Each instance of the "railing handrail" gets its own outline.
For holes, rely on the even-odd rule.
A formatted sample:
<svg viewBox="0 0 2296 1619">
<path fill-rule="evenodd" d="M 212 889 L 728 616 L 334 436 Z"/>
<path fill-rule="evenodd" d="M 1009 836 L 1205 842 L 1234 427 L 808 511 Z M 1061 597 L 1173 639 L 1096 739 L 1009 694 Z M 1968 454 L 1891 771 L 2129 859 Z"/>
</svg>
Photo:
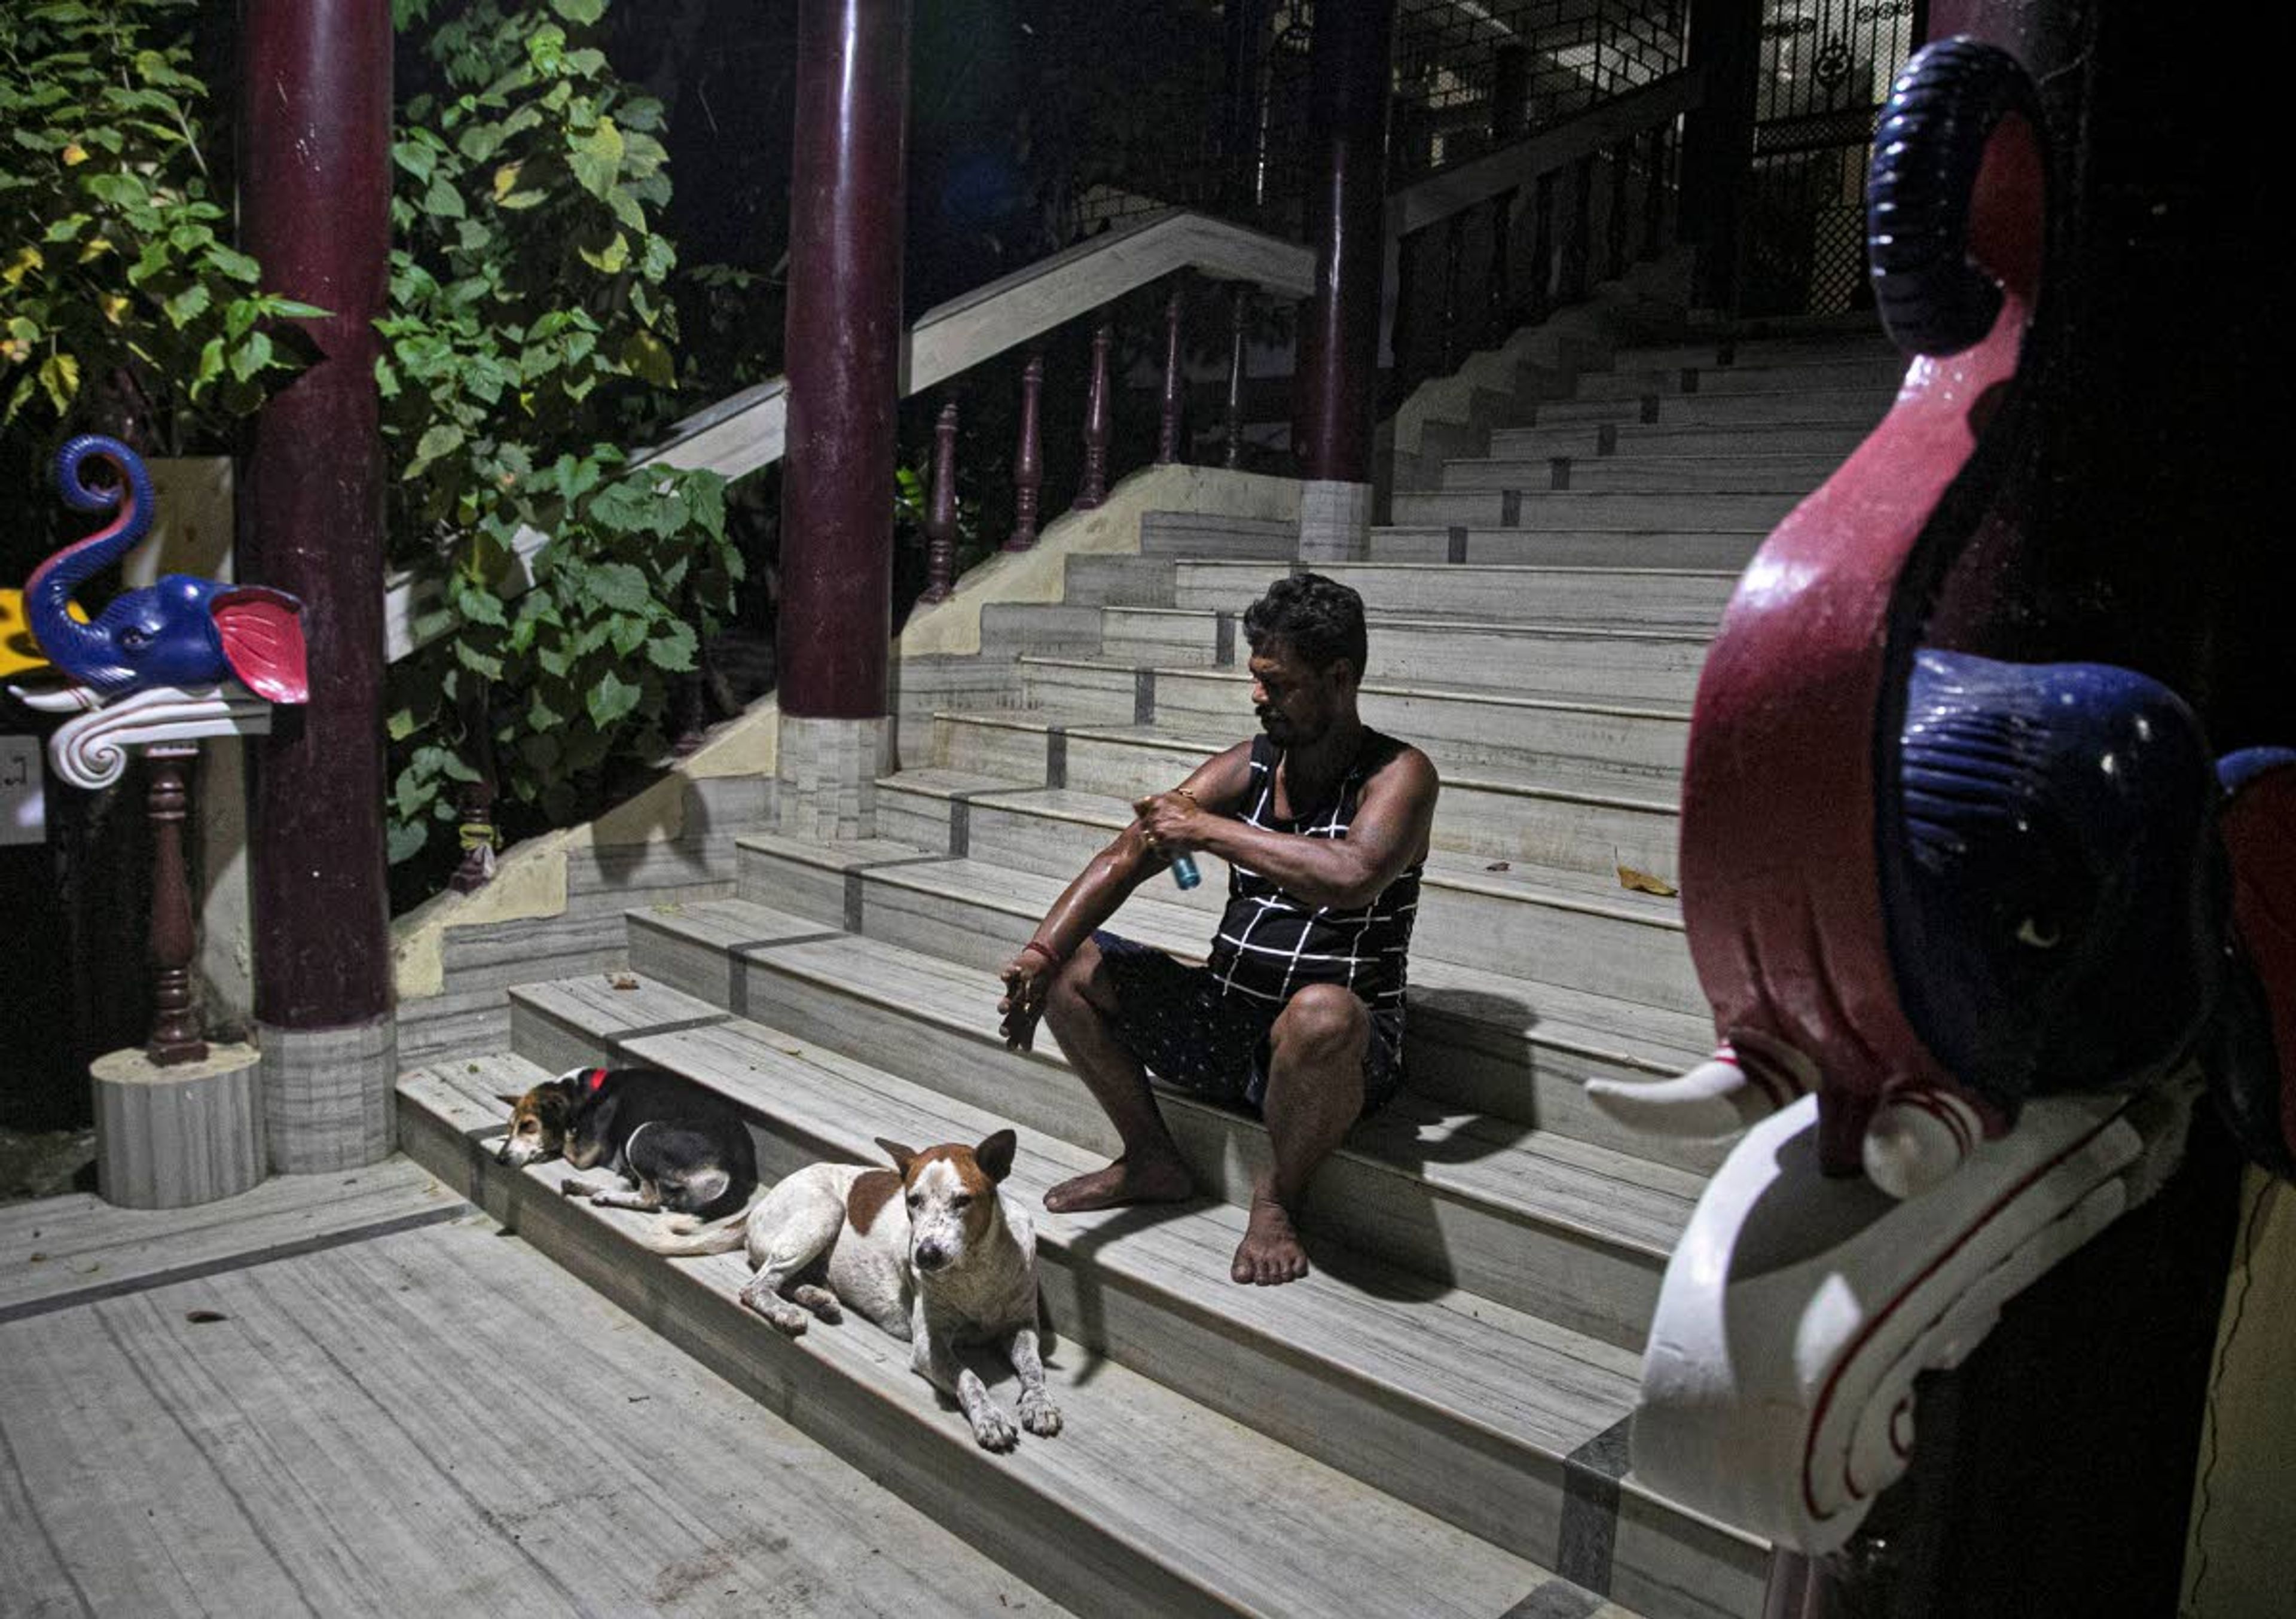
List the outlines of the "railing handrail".
<svg viewBox="0 0 2296 1619">
<path fill-rule="evenodd" d="M 1697 108 L 1703 99 L 1704 69 L 1687 66 L 1453 168 L 1440 170 L 1389 195 L 1385 227 L 1390 240 L 1404 237 L 1519 187 L 1540 175 L 1562 169 L 1631 136 Z"/>
<path fill-rule="evenodd" d="M 1176 271 L 1194 270 L 1212 279 L 1251 283 L 1283 299 L 1305 299 L 1313 291 L 1314 250 L 1192 211 L 1179 210 L 1099 235 L 935 307 L 911 327 L 902 366 L 902 397 L 913 396 Z M 676 423 L 668 440 L 634 457 L 636 466 L 654 463 L 738 478 L 778 460 L 785 448 L 787 382 L 779 376 L 724 399 Z M 447 631 L 453 622 L 434 580 L 405 571 L 386 581 L 386 658 L 393 662 Z M 512 567 L 521 590 L 530 587 L 533 561 L 550 536 L 527 526 L 513 537 Z"/>
</svg>

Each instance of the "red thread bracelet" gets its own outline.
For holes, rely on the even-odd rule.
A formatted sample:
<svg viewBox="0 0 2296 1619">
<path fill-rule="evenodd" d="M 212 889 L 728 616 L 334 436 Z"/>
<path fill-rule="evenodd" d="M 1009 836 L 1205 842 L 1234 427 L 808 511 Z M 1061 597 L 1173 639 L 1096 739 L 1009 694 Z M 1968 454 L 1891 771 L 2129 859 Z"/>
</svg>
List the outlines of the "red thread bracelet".
<svg viewBox="0 0 2296 1619">
<path fill-rule="evenodd" d="M 1049 966 L 1056 968 L 1062 965 L 1063 957 L 1038 941 L 1033 938 L 1021 948 L 1023 952 L 1034 950 L 1043 956 Z"/>
</svg>

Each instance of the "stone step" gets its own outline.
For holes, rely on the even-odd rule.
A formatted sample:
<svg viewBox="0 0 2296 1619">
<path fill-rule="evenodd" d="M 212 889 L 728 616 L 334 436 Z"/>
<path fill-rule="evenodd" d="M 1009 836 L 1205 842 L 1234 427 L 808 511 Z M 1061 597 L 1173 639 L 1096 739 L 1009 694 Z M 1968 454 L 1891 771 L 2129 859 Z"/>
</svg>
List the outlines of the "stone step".
<svg viewBox="0 0 2296 1619">
<path fill-rule="evenodd" d="M 1168 556 L 1095 555 L 1072 555 L 1064 559 L 1063 601 L 1070 605 L 1170 605 L 1175 559 Z"/>
<path fill-rule="evenodd" d="M 1869 428 L 1885 415 L 1894 396 L 1895 387 L 1869 385 L 1768 392 L 1652 394 L 1626 399 L 1580 398 L 1538 402 L 1517 424 L 1543 426 L 1609 423 L 1677 425 L 1744 426 L 1782 423 L 1849 424 Z"/>
<path fill-rule="evenodd" d="M 1530 491 L 1644 492 L 1700 495 L 1743 492 L 1807 492 L 1821 485 L 1841 464 L 1836 456 L 1752 453 L 1741 456 L 1568 456 L 1505 459 L 1487 456 L 1446 462 L 1440 474 L 1441 489 L 1513 489 Z"/>
<path fill-rule="evenodd" d="M 412 1072 L 401 1081 L 402 1128 L 412 1151 L 549 1256 L 906 1500 L 1073 1611 L 1232 1615 L 1342 1608 L 1369 1599 L 1390 1610 L 1494 1616 L 1545 1589 L 1585 1608 L 1593 1601 L 1534 1565 L 1063 1336 L 1046 1368 L 1063 1430 L 998 1458 L 983 1451 L 910 1367 L 907 1345 L 855 1319 L 789 1340 L 736 1302 L 750 1269 L 741 1253 L 673 1262 L 642 1247 L 648 1220 L 559 1195 L 563 1163 L 501 1168 L 477 1144 L 503 1125 L 502 1109 L 460 1064 Z M 629 1053 L 723 1089 L 754 1109 L 773 1175 L 824 1157 L 852 1157 L 855 1122 L 882 1117 L 891 1130 L 933 1126 L 970 1138 L 982 1115 L 878 1087 L 891 1082 L 775 1036 L 657 988 L 611 1001 L 553 984 L 521 992 L 520 1023 L 541 1064 L 486 1075 L 512 1083 L 569 1064 Z M 1118 1293 L 1111 1266 L 1109 1293 L 1078 1295 L 1067 1266 L 1045 1265 L 1048 1293 L 1068 1284 L 1064 1316 L 1103 1339 L 1160 1325 L 1151 1290 Z M 1653 1594 L 1751 1566 L 1743 1544 L 1706 1532 L 1711 1567 L 1668 1559 L 1665 1540 L 1636 1544 L 1627 1583 L 1646 1565 Z M 686 1036 L 647 1034 L 636 1016 L 674 1008 L 714 1018 Z M 1016 1172 L 1041 1177 L 1059 1159 L 1036 1137 L 1038 1162 Z M 1177 1319 L 1166 1340 L 1174 1354 L 1198 1334 Z M 1009 1409 L 1012 1383 L 996 1389 Z"/>
<path fill-rule="evenodd" d="M 1835 423 L 1784 421 L 1745 426 L 1621 423 L 1570 423 L 1506 427 L 1493 431 L 1487 451 L 1493 457 L 1537 461 L 1559 456 L 1572 457 L 1574 470 L 1592 459 L 1628 460 L 1673 456 L 1730 456 L 1750 454 L 1840 461 L 1857 448 L 1882 413 L 1876 411 L 1873 420 Z"/>
<path fill-rule="evenodd" d="M 1724 1155 L 1716 1144 L 1665 1141 L 1620 1129 L 1587 1102 L 1586 1081 L 1602 1076 L 1637 1082 L 1678 1075 L 1702 1060 L 1712 1045 L 1711 1020 L 1631 1005 L 1603 995 L 1508 979 L 1470 966 L 1428 959 L 1413 962 L 1407 1050 L 1411 1089 L 1447 1109 L 1505 1120 L 1699 1174 L 1710 1173 Z M 996 971 L 1029 936 L 1066 883 L 1064 880 L 966 859 L 970 795 L 934 779 L 937 772 L 905 772 L 879 785 L 883 799 L 905 803 L 903 819 L 925 851 L 948 853 L 939 861 L 887 854 L 839 868 L 853 872 L 847 931 Z M 1112 926 L 1186 961 L 1201 961 L 1210 945 L 1214 917 L 1157 883 L 1131 896 Z M 821 886 L 801 874 L 792 890 L 822 897 Z"/>
<path fill-rule="evenodd" d="M 1610 875 L 1622 865 L 1674 883 L 1677 870 L 1677 783 L 1595 760 L 1556 758 L 1534 769 L 1505 760 L 1443 759 L 1437 750 L 1444 786 L 1432 834 L 1437 847 L 1483 858 Z M 934 756 L 957 775 L 994 778 L 1004 785 L 1051 786 L 1047 754 L 1058 745 L 1062 785 L 1123 799 L 1173 784 L 1236 736 L 1238 727 L 1168 712 L 1153 725 L 1068 725 L 1056 733 L 1027 726 L 1029 716 L 1001 712 L 941 713 Z M 1415 734 L 1430 744 L 1426 725 Z"/>
<path fill-rule="evenodd" d="M 1603 703 L 1688 709 L 1707 648 L 1708 636 L 1696 630 L 1515 623 L 1465 617 L 1445 619 L 1374 615 L 1369 617 L 1366 681 L 1380 686 L 1507 691 L 1521 688 L 1528 670 L 1538 690 Z M 1211 665 L 1245 656 L 1232 615 L 1176 609 L 1104 608 L 1101 657 L 1162 666 Z"/>
<path fill-rule="evenodd" d="M 1762 369 L 1778 366 L 1872 362 L 1895 358 L 1901 367 L 1905 363 L 1875 327 L 1864 332 L 1816 333 L 1780 336 L 1718 336 L 1693 341 L 1636 344 L 1616 349 L 1611 363 L 1617 368 L 1666 368 L 1689 366 L 1718 369 Z"/>
<path fill-rule="evenodd" d="M 1593 1466 L 1608 1480 L 1620 1470 L 1620 1368 L 1631 1399 L 1631 1360 L 1615 1348 L 1456 1289 L 1415 1285 L 1361 1255 L 1319 1244 L 1334 1268 L 1286 1291 L 1232 1287 L 1223 1276 L 1242 1219 L 1218 1202 L 1184 1206 L 1150 1223 L 1126 1211 L 1059 1216 L 1040 1210 L 1043 1188 L 1092 1163 L 1089 1152 L 1022 1126 L 1007 1193 L 1030 1211 L 1049 1315 L 1058 1335 L 1046 1367 L 1064 1429 L 981 1467 L 977 1451 L 955 1480 L 898 1467 L 913 1483 L 945 1487 L 985 1478 L 1056 1491 L 1070 1467 L 1097 1467 L 1101 1475 L 1049 1517 L 1020 1512 L 993 1544 L 1031 1559 L 1078 1555 L 1085 1566 L 1056 1585 L 1081 1612 L 1166 1612 L 1161 1606 L 1079 1600 L 1062 1585 L 1113 1583 L 1094 1569 L 1091 1541 L 1042 1547 L 1031 1536 L 1066 1537 L 1065 1513 L 1082 1510 L 1119 1538 L 1113 1564 L 1144 1587 L 1136 1559 L 1220 1595 L 1267 1587 L 1290 1574 L 1294 1548 L 1278 1548 L 1266 1568 L 1234 1568 L 1273 1528 L 1263 1508 L 1196 1525 L 1157 1445 L 1128 1459 L 1114 1445 L 1128 1421 L 1154 1421 L 1174 1446 L 1205 1432 L 1207 1502 L 1259 1477 L 1300 1508 L 1333 1498 L 1338 1521 L 1309 1532 L 1326 1558 L 1389 1558 L 1412 1532 L 1465 1562 L 1399 1607 L 1341 1611 L 1500 1613 L 1480 1596 L 1490 1578 L 1532 1581 L 1528 1598 L 1588 1613 L 1597 1590 L 1648 1615 L 1701 1619 L 1759 1611 L 1763 1549 L 1619 1478 L 1615 1506 L 1585 1500 L 1573 1475 Z M 598 1049 L 627 1049 L 718 1090 L 748 1111 L 768 1179 L 818 1161 L 877 1162 L 874 1135 L 920 1142 L 975 1139 L 1010 1122 L 999 1108 L 971 1105 L 745 1019 L 650 1036 L 587 1003 L 560 1008 Z M 645 1269 L 654 1287 L 698 1276 L 742 1278 L 742 1257 L 665 1261 L 615 1241 L 613 1258 Z M 782 1345 L 814 1358 L 821 1377 L 849 1376 L 832 1341 L 890 1342 L 851 1320 Z M 1251 1611 L 1306 1613 L 1349 1576 L 1336 1566 L 1293 1597 Z M 746 1313 L 731 1332 L 742 1349 L 777 1335 Z M 928 1412 L 915 1427 L 963 1427 L 912 1378 Z M 860 1425 L 849 1442 L 873 1460 L 885 1454 L 877 1425 Z M 1357 1512 L 1382 1518 L 1363 1545 L 1325 1537 L 1354 1527 Z M 644 1218 L 603 1212 L 590 1229 L 621 1234 Z M 467 1083 L 448 1097 L 485 1116 L 489 1099 Z M 1546 1574 L 1560 1564 L 1587 1582 L 1581 1590 Z M 964 1521 L 1005 1506 L 965 1501 Z M 1384 1568 L 1365 1575 L 1382 1603 Z"/>
<path fill-rule="evenodd" d="M 1424 619 L 1459 615 L 1490 620 L 1713 632 L 1737 581 L 1734 571 L 1666 570 L 1644 567 L 1382 562 L 1317 564 L 1316 571 L 1358 591 L 1368 615 Z M 1256 563 L 1181 561 L 1176 570 L 1174 605 L 1180 610 L 1239 612 L 1287 571 Z"/>
<path fill-rule="evenodd" d="M 1318 1235 L 1427 1280 L 1455 1285 L 1624 1349 L 1639 1348 L 1655 1298 L 1658 1276 L 1702 1184 L 1695 1174 L 1509 1122 L 1456 1113 L 1409 1090 L 1353 1130 L 1312 1185 L 1302 1215 Z M 723 949 L 710 941 L 750 919 L 678 911 L 632 916 L 639 973 L 709 999 L 720 979 L 739 1014 L 890 1073 L 910 1076 L 939 1094 L 1108 1158 L 1121 1148 L 1098 1105 L 1070 1069 L 1048 1028 L 1039 1030 L 1033 1052 L 1009 1048 L 996 1031 L 995 966 L 957 962 L 875 938 L 846 937 Z M 1163 1114 L 1204 1191 L 1241 1210 L 1267 1157 L 1266 1130 L 1255 1117 L 1170 1088 L 1159 1088 Z M 566 1066 L 585 1059 L 553 1044 L 541 1023 L 554 1014 L 531 987 L 513 992 L 512 1025 L 521 1053 Z M 941 932 L 959 925 L 963 903 L 914 888 L 898 900 L 940 918 Z"/>
<path fill-rule="evenodd" d="M 1545 533 L 1518 529 L 1382 525 L 1370 530 L 1369 551 L 1373 561 L 1578 566 L 1622 565 L 1738 572 L 1749 563 L 1767 536 L 1767 531 L 1653 533 Z"/>
<path fill-rule="evenodd" d="M 1445 774 L 1504 769 L 1533 785 L 1545 781 L 1579 792 L 1620 793 L 1671 806 L 1677 792 L 1689 717 L 1679 706 L 1610 704 L 1565 694 L 1543 694 L 1522 688 L 1502 693 L 1374 685 L 1357 688 L 1365 722 L 1419 745 Z M 1234 668 L 1130 669 L 1106 662 L 1030 655 L 1019 662 L 1021 694 L 1026 708 L 1066 727 L 1069 779 L 1078 780 L 1078 732 L 1111 726 L 1157 726 L 1193 744 L 1225 746 L 1256 733 L 1248 673 Z M 1113 712 L 1099 708 L 1102 677 L 1111 672 L 1132 674 L 1130 708 Z M 940 717 L 961 719 L 967 711 L 939 711 Z"/>
<path fill-rule="evenodd" d="M 1144 556 L 1206 556 L 1239 558 L 1288 558 L 1298 553 L 1298 523 L 1291 519 L 1257 519 L 1201 514 L 1151 511 L 1141 516 L 1140 551 Z"/>
<path fill-rule="evenodd" d="M 1426 861 L 1412 946 L 1413 960 L 1440 960 L 1699 1017 L 1709 1009 L 1693 971 L 1675 899 L 1625 889 L 1615 874 L 1526 865 L 1437 849 Z M 972 857 L 1066 882 L 1111 841 L 1132 817 L 1122 797 L 1048 787 L 977 798 L 967 805 L 967 847 Z M 761 834 L 742 839 L 739 894 L 791 909 L 791 883 L 813 883 L 818 915 L 840 916 L 849 896 L 842 875 L 774 859 L 786 841 Z M 1175 897 L 1210 919 L 1226 900 L 1226 868 L 1213 856 L 1198 855 L 1202 884 Z M 920 851 L 855 843 L 856 858 L 917 858 Z"/>
<path fill-rule="evenodd" d="M 1519 490 L 1496 489 L 1469 491 L 1398 491 L 1392 498 L 1392 517 L 1396 525 L 1494 527 L 1572 532 L 1686 532 L 1718 530 L 1768 531 L 1800 502 L 1808 491 L 1697 494 L 1555 491 L 1547 488 L 1543 467 L 1535 488 Z"/>
<path fill-rule="evenodd" d="M 1853 388 L 1896 389 L 1901 382 L 1908 362 L 1894 353 L 1822 359 L 1776 360 L 1757 365 L 1669 364 L 1630 352 L 1620 355 L 1610 371 L 1578 374 L 1574 392 L 1576 399 L 1639 399 L 1646 395 L 1747 393 Z"/>
</svg>

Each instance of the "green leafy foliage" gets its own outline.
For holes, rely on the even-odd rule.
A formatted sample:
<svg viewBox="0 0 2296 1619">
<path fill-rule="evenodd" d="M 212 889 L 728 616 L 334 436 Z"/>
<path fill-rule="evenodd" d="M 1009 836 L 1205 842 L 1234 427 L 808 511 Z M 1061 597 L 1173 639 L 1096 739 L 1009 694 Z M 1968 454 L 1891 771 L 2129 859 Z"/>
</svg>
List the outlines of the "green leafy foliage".
<svg viewBox="0 0 2296 1619">
<path fill-rule="evenodd" d="M 436 81 L 404 105 L 394 144 L 392 300 L 379 368 L 385 427 L 400 473 L 393 506 L 393 555 L 439 576 L 455 629 L 391 671 L 391 858 L 434 867 L 454 850 L 457 786 L 490 763 L 512 833 L 595 812 L 617 782 L 660 755 L 671 678 L 697 668 L 700 640 L 731 615 L 742 559 L 726 538 L 725 482 L 712 475 L 627 465 L 615 445 L 676 380 L 674 313 L 666 290 L 676 254 L 653 225 L 671 196 L 659 104 L 617 79 L 597 39 L 607 0 L 564 0 L 512 9 L 497 0 L 398 0 L 399 27 L 419 29 Z M 532 563 L 533 589 L 515 560 L 521 531 L 551 536 Z"/>
<path fill-rule="evenodd" d="M 198 9 L 195 0 L 108 0 L 104 4 L 56 3 L 0 4 L 0 428 L 36 434 L 131 421 L 146 452 L 168 455 L 228 443 L 231 420 L 247 414 L 305 363 L 309 350 L 280 322 L 324 312 L 260 290 L 257 261 L 228 245 L 229 215 L 211 186 L 202 145 L 228 134 L 193 64 L 187 32 Z"/>
</svg>

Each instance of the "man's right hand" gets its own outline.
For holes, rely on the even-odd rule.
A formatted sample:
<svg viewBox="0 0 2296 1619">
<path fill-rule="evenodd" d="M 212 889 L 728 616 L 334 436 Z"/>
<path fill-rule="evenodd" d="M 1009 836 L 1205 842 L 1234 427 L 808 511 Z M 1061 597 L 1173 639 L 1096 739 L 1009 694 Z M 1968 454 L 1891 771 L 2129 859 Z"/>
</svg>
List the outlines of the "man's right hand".
<svg viewBox="0 0 2296 1619">
<path fill-rule="evenodd" d="M 1037 950 L 1025 949 L 1004 966 L 1001 974 L 1005 992 L 997 1007 L 1002 1016 L 1000 1031 L 1009 1049 L 1032 1051 L 1035 1029 L 1042 1016 L 1054 974 L 1051 964 Z"/>
</svg>

